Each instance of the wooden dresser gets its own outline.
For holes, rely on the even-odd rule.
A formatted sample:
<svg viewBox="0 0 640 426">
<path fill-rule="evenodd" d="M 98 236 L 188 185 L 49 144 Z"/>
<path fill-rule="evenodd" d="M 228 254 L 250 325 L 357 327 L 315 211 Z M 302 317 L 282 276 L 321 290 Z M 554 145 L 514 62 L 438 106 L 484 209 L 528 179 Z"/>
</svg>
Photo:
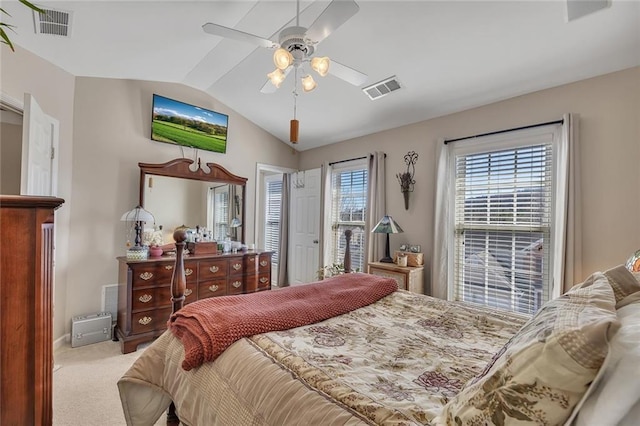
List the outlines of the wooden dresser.
<svg viewBox="0 0 640 426">
<path fill-rule="evenodd" d="M 0 403 L 0 425 L 52 425 L 52 395 L 53 343 L 52 339 L 53 303 L 54 211 L 65 201 L 56 197 L 12 196 L 1 195 L 0 200 Z"/>
<path fill-rule="evenodd" d="M 116 334 L 121 343 L 122 354 L 135 351 L 138 345 L 152 340 L 166 330 L 172 308 L 171 299 L 171 283 L 175 261 L 175 257 L 164 256 L 145 260 L 129 260 L 125 257 L 118 257 L 119 265 L 118 309 Z M 186 278 L 185 305 L 204 298 L 253 292 L 271 289 L 271 257 L 274 252 L 260 251 L 250 251 L 245 253 L 185 256 L 184 265 Z"/>
</svg>

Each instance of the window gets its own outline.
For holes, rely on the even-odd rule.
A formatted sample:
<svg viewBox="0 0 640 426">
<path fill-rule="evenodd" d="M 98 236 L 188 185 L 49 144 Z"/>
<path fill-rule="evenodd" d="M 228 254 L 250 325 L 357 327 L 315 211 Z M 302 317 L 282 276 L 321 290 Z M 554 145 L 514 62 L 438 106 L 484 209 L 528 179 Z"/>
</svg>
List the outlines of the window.
<svg viewBox="0 0 640 426">
<path fill-rule="evenodd" d="M 452 149 L 450 170 L 452 182 L 450 199 L 453 204 L 454 219 L 453 252 L 453 285 L 450 289 L 450 298 L 532 315 L 551 297 L 552 265 L 551 241 L 554 212 L 554 161 L 555 143 L 559 136 L 559 126 L 546 126 L 526 133 L 511 132 L 479 141 L 465 141 Z"/>
<path fill-rule="evenodd" d="M 215 218 L 215 222 L 213 224 L 214 241 L 225 241 L 229 234 L 228 220 L 229 216 L 229 185 L 223 185 L 210 188 L 212 195 L 210 199 L 212 204 L 213 218 Z"/>
<path fill-rule="evenodd" d="M 264 191 L 265 195 L 265 201 L 264 242 L 265 250 L 275 252 L 272 256 L 272 280 L 277 282 L 277 275 L 279 256 L 279 232 L 281 217 L 282 187 L 282 174 L 270 175 L 265 177 L 265 187 Z"/>
<path fill-rule="evenodd" d="M 353 269 L 360 271 L 366 271 L 366 261 L 365 244 L 367 232 L 365 226 L 367 199 L 367 165 L 366 160 L 357 160 L 332 165 L 331 173 L 331 198 L 329 240 L 329 254 L 325 262 L 326 265 L 343 263 L 346 244 L 343 232 L 349 228 L 352 232 L 350 248 Z"/>
</svg>

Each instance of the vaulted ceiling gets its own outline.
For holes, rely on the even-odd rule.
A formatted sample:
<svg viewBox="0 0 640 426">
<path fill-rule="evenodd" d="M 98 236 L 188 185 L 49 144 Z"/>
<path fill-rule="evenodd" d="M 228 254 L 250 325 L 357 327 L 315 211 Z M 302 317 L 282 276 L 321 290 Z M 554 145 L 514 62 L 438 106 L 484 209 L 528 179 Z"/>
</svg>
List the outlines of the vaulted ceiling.
<svg viewBox="0 0 640 426">
<path fill-rule="evenodd" d="M 300 141 L 294 148 L 304 150 L 412 123 L 566 83 L 640 65 L 640 1 L 612 0 L 607 8 L 568 21 L 566 1 L 392 1 L 356 0 L 359 10 L 315 47 L 317 53 L 369 75 L 366 83 L 357 87 L 331 74 L 324 77 L 313 75 L 319 86 L 312 92 L 297 95 L 297 117 L 300 121 Z M 37 2 L 45 7 L 71 12 L 69 37 L 35 34 L 32 11 L 14 1 L 3 0 L 2 6 L 12 17 L 4 19 L 16 27 L 12 41 L 75 75 L 83 76 L 175 82 L 201 89 L 283 141 L 289 142 L 289 121 L 293 116 L 293 71 L 275 93 L 265 94 L 260 91 L 274 67 L 270 48 L 204 33 L 202 26 L 209 21 L 278 42 L 279 30 L 296 23 L 296 1 L 101 1 Z M 395 75 L 402 88 L 376 100 L 370 100 L 361 88 Z M 299 26 L 309 27 L 330 3 L 328 1 L 300 2 Z"/>
</svg>

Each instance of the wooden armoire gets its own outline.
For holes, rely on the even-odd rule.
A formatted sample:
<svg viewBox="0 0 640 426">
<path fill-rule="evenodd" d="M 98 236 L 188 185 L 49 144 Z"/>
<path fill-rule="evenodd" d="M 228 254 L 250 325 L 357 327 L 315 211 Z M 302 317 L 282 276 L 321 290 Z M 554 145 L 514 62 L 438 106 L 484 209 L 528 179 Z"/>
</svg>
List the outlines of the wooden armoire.
<svg viewBox="0 0 640 426">
<path fill-rule="evenodd" d="M 53 197 L 0 195 L 0 425 L 52 425 L 52 413 L 53 344 L 52 339 L 53 311 L 53 259 L 54 237 L 54 212 L 65 200 Z"/>
</svg>

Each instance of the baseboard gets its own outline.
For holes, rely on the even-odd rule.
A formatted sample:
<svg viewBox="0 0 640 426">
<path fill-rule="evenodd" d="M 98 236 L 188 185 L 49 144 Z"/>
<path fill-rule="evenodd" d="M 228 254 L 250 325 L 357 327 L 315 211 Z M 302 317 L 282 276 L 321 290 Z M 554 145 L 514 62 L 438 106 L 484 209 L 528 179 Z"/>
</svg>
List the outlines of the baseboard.
<svg viewBox="0 0 640 426">
<path fill-rule="evenodd" d="M 70 344 L 70 335 L 71 334 L 67 333 L 54 341 L 53 346 L 53 348 L 54 352 L 59 349 L 66 344 Z"/>
</svg>

